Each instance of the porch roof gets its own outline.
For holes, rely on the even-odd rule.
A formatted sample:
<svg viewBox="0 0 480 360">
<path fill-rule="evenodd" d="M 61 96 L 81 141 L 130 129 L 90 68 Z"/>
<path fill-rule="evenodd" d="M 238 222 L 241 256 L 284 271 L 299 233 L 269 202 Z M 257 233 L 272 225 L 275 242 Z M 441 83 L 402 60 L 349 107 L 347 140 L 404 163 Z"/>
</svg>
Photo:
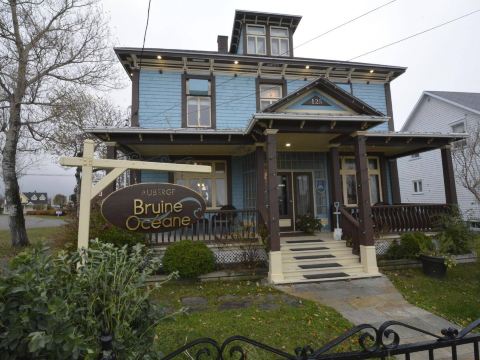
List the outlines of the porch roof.
<svg viewBox="0 0 480 360">
<path fill-rule="evenodd" d="M 461 140 L 467 138 L 469 134 L 461 133 L 436 133 L 432 132 L 428 133 L 400 132 L 383 132 L 385 133 L 375 132 L 359 131 L 349 135 L 343 135 L 330 140 L 330 144 L 337 144 L 343 146 L 353 146 L 353 139 L 357 136 L 364 136 L 366 139 L 366 143 L 369 152 L 379 152 L 383 153 L 390 158 L 397 158 L 441 148 L 450 144 L 455 141 Z"/>
</svg>

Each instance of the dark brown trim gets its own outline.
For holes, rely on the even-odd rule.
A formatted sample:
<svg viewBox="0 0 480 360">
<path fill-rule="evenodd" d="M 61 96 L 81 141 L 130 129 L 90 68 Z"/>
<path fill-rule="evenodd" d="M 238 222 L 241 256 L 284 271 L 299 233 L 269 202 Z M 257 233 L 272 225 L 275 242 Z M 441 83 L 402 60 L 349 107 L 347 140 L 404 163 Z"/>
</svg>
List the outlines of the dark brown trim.
<svg viewBox="0 0 480 360">
<path fill-rule="evenodd" d="M 392 200 L 393 204 L 401 204 L 401 197 L 399 181 L 398 172 L 398 168 L 396 159 L 389 159 L 389 163 L 390 175 L 391 184 Z"/>
<path fill-rule="evenodd" d="M 106 144 L 106 158 L 109 159 L 116 159 L 117 157 L 117 149 L 115 145 Z M 106 186 L 106 187 L 102 192 L 102 197 L 104 197 L 113 192 L 116 190 L 116 180 L 113 181 L 113 182 Z M 107 168 L 106 172 L 107 174 L 113 170 Z"/>
<path fill-rule="evenodd" d="M 132 97 L 131 120 L 131 126 L 134 127 L 139 127 L 139 82 L 140 72 L 138 69 L 134 69 L 133 71 L 132 69 Z"/>
<path fill-rule="evenodd" d="M 260 85 L 264 84 L 281 85 L 282 85 L 282 97 L 288 96 L 287 95 L 287 83 L 286 79 L 273 79 L 258 77 L 256 77 L 256 106 L 257 112 L 261 111 L 260 108 Z"/>
<path fill-rule="evenodd" d="M 331 147 L 328 156 L 330 179 L 331 199 L 332 207 L 334 202 L 340 202 L 341 205 L 343 202 L 342 196 L 343 196 L 341 175 L 340 174 L 340 160 L 339 151 L 337 147 Z"/>
<path fill-rule="evenodd" d="M 270 29 L 270 25 L 264 25 L 265 27 L 266 33 L 265 31 L 266 47 L 266 55 L 268 56 L 272 56 L 271 51 L 271 42 Z"/>
<path fill-rule="evenodd" d="M 243 21 L 242 23 L 241 30 L 240 29 L 241 33 L 243 30 L 243 40 L 242 38 L 243 44 L 243 54 L 240 55 L 246 55 L 248 54 L 247 49 L 247 34 L 246 25 Z M 237 45 L 236 52 L 238 52 L 238 47 Z M 233 39 L 232 40 L 233 42 Z"/>
<path fill-rule="evenodd" d="M 264 222 L 266 222 L 267 218 L 265 202 L 265 152 L 262 146 L 257 146 L 255 151 L 256 169 L 256 203 L 257 209 L 262 217 Z"/>
<path fill-rule="evenodd" d="M 266 134 L 267 154 L 267 170 L 268 206 L 268 219 L 267 219 L 270 238 L 269 247 L 271 251 L 280 251 L 279 217 L 278 194 L 277 190 L 278 186 L 277 169 L 277 143 L 276 134 Z"/>
<path fill-rule="evenodd" d="M 288 27 L 289 31 L 289 57 L 292 58 L 294 57 L 293 37 L 293 32 L 295 31 L 291 28 L 293 27 Z"/>
<path fill-rule="evenodd" d="M 388 192 L 388 187 L 387 166 L 387 162 L 386 158 L 382 155 L 379 156 L 380 176 L 382 193 L 382 197 L 381 200 L 384 204 L 389 203 Z"/>
<path fill-rule="evenodd" d="M 450 205 L 458 205 L 455 181 L 455 177 L 452 159 L 451 152 L 450 148 L 445 147 L 441 149 L 442 166 L 443 168 L 443 173 L 445 192 L 446 203 Z"/>
<path fill-rule="evenodd" d="M 216 94 L 215 75 L 196 75 L 183 73 L 182 76 L 182 102 L 181 106 L 182 110 L 182 127 L 187 129 L 187 105 L 186 82 L 190 79 L 201 79 L 210 81 L 210 88 L 211 96 L 210 94 L 211 104 L 211 128 L 214 129 L 216 128 Z"/>
<path fill-rule="evenodd" d="M 370 197 L 369 184 L 368 165 L 366 147 L 366 140 L 364 136 L 357 136 L 355 139 L 355 155 L 356 169 L 357 191 L 357 198 L 359 213 L 358 222 L 359 220 L 359 245 L 372 246 L 374 245 L 373 231 L 373 223 L 371 211 Z"/>
<path fill-rule="evenodd" d="M 233 193 L 232 186 L 233 188 L 232 181 L 232 157 L 230 156 L 226 158 L 226 162 L 227 180 L 227 205 L 233 205 Z"/>
<path fill-rule="evenodd" d="M 385 91 L 386 105 L 387 113 L 386 115 L 390 117 L 389 121 L 388 122 L 388 127 L 389 131 L 394 131 L 394 127 L 393 110 L 391 94 L 390 83 L 386 83 L 384 85 Z"/>
<path fill-rule="evenodd" d="M 131 186 L 133 184 L 141 183 L 141 177 L 142 171 L 140 170 L 130 170 L 130 182 Z"/>
</svg>

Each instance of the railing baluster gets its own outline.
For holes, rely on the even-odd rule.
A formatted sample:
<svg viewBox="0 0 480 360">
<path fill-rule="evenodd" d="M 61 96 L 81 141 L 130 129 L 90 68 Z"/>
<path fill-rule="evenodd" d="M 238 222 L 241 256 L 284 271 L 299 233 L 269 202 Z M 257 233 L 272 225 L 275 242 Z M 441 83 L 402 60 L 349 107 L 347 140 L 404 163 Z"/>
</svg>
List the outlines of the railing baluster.
<svg viewBox="0 0 480 360">
<path fill-rule="evenodd" d="M 457 360 L 457 350 L 455 345 L 452 345 L 451 349 L 452 351 L 452 360 Z"/>
<path fill-rule="evenodd" d="M 475 343 L 474 341 L 474 360 L 480 360 L 479 344 L 477 340 Z"/>
</svg>

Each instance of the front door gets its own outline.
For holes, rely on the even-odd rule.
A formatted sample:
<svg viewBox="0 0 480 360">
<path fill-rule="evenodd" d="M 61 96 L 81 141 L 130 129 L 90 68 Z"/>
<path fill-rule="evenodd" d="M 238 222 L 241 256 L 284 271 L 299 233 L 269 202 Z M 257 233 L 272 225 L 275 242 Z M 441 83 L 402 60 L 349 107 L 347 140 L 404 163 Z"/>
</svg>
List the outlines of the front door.
<svg viewBox="0 0 480 360">
<path fill-rule="evenodd" d="M 312 175 L 311 173 L 295 172 L 278 172 L 278 194 L 280 222 L 280 231 L 295 231 L 295 221 L 300 216 L 309 214 L 314 216 Z"/>
</svg>

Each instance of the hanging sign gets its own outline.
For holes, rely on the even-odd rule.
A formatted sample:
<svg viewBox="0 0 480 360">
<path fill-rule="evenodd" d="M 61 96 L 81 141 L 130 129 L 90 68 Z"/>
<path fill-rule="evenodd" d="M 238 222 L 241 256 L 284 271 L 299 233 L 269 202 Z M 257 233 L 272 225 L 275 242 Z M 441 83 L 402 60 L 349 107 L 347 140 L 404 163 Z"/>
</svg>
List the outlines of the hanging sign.
<svg viewBox="0 0 480 360">
<path fill-rule="evenodd" d="M 202 218 L 206 207 L 204 199 L 198 193 L 184 186 L 167 183 L 142 183 L 123 188 L 112 193 L 106 197 L 101 206 L 101 211 L 104 218 L 113 225 L 130 231 L 147 233 L 154 232 L 164 232 L 190 226 Z"/>
</svg>

